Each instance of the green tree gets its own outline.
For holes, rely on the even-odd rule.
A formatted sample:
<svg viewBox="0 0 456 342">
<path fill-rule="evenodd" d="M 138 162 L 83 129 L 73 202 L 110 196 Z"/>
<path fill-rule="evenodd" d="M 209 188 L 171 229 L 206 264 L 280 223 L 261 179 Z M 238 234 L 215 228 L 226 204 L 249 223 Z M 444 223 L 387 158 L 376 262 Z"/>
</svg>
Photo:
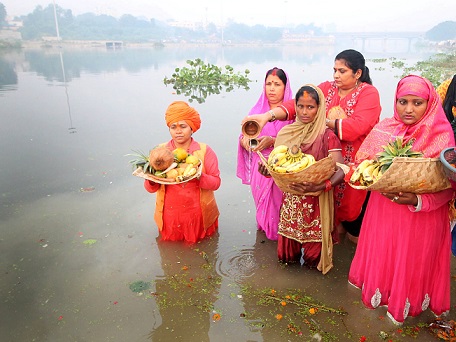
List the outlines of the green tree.
<svg viewBox="0 0 456 342">
<path fill-rule="evenodd" d="M 6 23 L 6 19 L 7 13 L 5 7 L 3 3 L 0 3 L 0 27 L 4 26 Z"/>
</svg>

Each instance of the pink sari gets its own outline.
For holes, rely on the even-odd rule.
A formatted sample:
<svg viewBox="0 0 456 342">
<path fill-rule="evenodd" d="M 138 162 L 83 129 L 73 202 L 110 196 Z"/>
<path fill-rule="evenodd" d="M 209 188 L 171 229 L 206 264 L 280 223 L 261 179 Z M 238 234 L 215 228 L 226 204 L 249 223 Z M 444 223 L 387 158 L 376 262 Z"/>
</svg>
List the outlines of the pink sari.
<svg viewBox="0 0 456 342">
<path fill-rule="evenodd" d="M 253 153 L 245 150 L 241 145 L 239 140 L 238 146 L 237 169 L 237 177 L 241 179 L 243 184 L 250 185 L 256 208 L 256 213 L 257 229 L 264 231 L 268 239 L 273 240 L 278 240 L 277 234 L 280 210 L 282 199 L 282 192 L 274 182 L 272 178 L 265 177 L 258 172 L 258 163 L 261 162 L 257 153 Z M 277 121 L 267 123 L 262 130 L 259 136 L 267 136 L 276 137 L 279 130 L 286 125 L 294 121 Z M 267 112 L 270 108 L 266 94 L 264 84 L 263 86 L 263 92 L 254 107 L 250 110 L 249 115 L 263 113 Z M 285 73 L 287 77 L 287 83 L 285 87 L 283 101 L 289 100 L 293 98 L 293 94 L 291 90 L 288 74 Z M 273 147 L 262 150 L 262 154 L 267 158 Z"/>
<path fill-rule="evenodd" d="M 358 244 L 349 274 L 349 282 L 362 290 L 362 300 L 366 307 L 374 309 L 383 305 L 388 307 L 387 315 L 395 323 L 401 324 L 409 316 L 417 316 L 428 308 L 435 314 L 440 315 L 450 309 L 450 241 L 449 202 L 454 194 L 452 188 L 440 192 L 421 195 L 422 209 L 416 212 L 413 206 L 401 205 L 391 201 L 376 191 L 372 191 L 363 221 Z M 437 93 L 430 82 L 418 76 L 407 76 L 399 82 L 395 99 L 405 95 L 415 95 L 428 100 L 427 110 L 421 119 L 413 125 L 404 125 L 395 109 L 393 118 L 386 119 L 377 124 L 364 141 L 355 157 L 357 163 L 367 158 L 371 158 L 389 142 L 399 136 L 406 141 L 414 139 L 413 150 L 423 152 L 425 157 L 437 157 L 442 149 L 454 145 L 453 132 L 440 104 Z"/>
</svg>

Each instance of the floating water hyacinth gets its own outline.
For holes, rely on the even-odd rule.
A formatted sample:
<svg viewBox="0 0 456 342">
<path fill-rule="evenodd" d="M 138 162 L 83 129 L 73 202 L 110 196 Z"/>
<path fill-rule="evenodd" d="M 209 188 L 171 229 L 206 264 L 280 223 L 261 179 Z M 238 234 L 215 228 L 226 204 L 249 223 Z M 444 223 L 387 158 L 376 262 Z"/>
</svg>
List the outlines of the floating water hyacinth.
<svg viewBox="0 0 456 342">
<path fill-rule="evenodd" d="M 188 67 L 177 68 L 170 78 L 166 77 L 163 79 L 165 85 L 172 84 L 178 95 L 182 94 L 188 97 L 188 101 L 192 103 L 195 99 L 198 103 L 203 103 L 208 95 L 219 94 L 222 90 L 229 92 L 233 90 L 235 86 L 249 91 L 248 83 L 252 81 L 247 77 L 250 72 L 247 68 L 243 74 L 234 72 L 234 70 L 231 66 L 227 65 L 223 68 L 217 66 L 209 63 L 204 63 L 200 58 L 193 60 L 187 60 Z"/>
</svg>

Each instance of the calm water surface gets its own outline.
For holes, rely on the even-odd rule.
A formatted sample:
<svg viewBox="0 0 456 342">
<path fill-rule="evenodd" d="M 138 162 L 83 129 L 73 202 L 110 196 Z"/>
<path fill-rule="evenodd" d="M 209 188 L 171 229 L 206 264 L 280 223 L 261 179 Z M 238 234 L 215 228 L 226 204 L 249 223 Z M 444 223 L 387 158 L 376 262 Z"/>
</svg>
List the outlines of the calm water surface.
<svg viewBox="0 0 456 342">
<path fill-rule="evenodd" d="M 266 69 L 277 66 L 288 71 L 294 93 L 304 83 L 317 83 L 332 78 L 333 59 L 338 52 L 351 46 L 338 48 L 280 47 L 263 48 L 215 47 L 168 47 L 161 49 L 126 48 L 120 51 L 52 49 L 27 50 L 0 55 L 0 175 L 0 245 L 2 250 L 0 285 L 0 341 L 310 341 L 316 332 L 315 340 L 359 341 L 362 335 L 376 342 L 380 331 L 390 333 L 394 340 L 428 341 L 435 339 L 423 328 L 416 339 L 401 333 L 385 318 L 385 309 L 366 310 L 360 302 L 360 291 L 347 285 L 347 273 L 356 247 L 347 240 L 335 246 L 335 267 L 326 276 L 305 267 L 278 264 L 276 256 L 276 244 L 256 230 L 253 203 L 249 190 L 235 176 L 237 139 L 241 120 L 258 98 Z M 219 234 L 192 246 L 159 242 L 153 215 L 155 196 L 144 191 L 141 179 L 132 176 L 127 154 L 136 149 L 147 151 L 156 144 L 170 139 L 164 120 L 165 109 L 173 100 L 188 100 L 163 84 L 163 79 L 188 60 L 198 58 L 220 66 L 231 65 L 238 71 L 251 70 L 250 90 L 239 89 L 207 97 L 205 102 L 192 104 L 202 115 L 202 127 L 194 138 L 210 145 L 218 154 L 223 184 L 216 194 L 221 213 Z M 390 116 L 398 71 L 391 69 L 389 62 L 377 62 L 367 61 L 374 81 L 381 94 L 383 117 Z M 373 47 L 363 52 L 367 59 L 406 58 L 410 64 L 427 58 L 429 53 L 399 49 L 383 50 Z M 306 301 L 345 311 L 346 315 L 318 311 L 313 315 L 304 307 L 292 303 L 299 291 L 311 297 Z M 408 325 L 430 322 L 433 317 L 426 313 L 416 319 L 408 319 Z M 281 305 L 281 299 L 287 299 L 288 305 Z M 452 282 L 453 304 L 455 288 Z"/>
</svg>

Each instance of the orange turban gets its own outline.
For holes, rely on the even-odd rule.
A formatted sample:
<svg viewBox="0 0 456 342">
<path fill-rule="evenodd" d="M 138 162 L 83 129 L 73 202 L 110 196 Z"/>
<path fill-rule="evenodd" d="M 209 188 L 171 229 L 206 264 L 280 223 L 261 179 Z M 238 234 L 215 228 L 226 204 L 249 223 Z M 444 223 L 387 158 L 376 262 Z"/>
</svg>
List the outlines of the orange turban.
<svg viewBox="0 0 456 342">
<path fill-rule="evenodd" d="M 191 128 L 194 134 L 201 126 L 201 121 L 199 113 L 192 107 L 189 106 L 186 102 L 182 101 L 175 101 L 169 105 L 166 111 L 165 116 L 166 123 L 168 127 L 172 124 L 181 121 L 186 121 Z"/>
</svg>

